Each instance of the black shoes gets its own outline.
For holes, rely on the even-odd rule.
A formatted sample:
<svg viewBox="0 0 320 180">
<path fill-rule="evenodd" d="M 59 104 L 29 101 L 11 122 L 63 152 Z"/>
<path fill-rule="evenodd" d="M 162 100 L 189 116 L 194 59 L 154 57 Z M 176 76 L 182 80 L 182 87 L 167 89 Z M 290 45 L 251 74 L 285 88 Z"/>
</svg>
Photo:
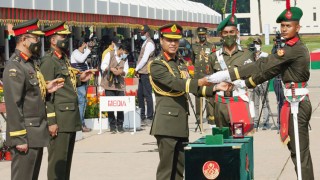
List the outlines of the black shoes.
<svg viewBox="0 0 320 180">
<path fill-rule="evenodd" d="M 118 126 L 117 128 L 119 133 L 124 133 L 125 132 L 123 128 L 123 126 Z"/>
<path fill-rule="evenodd" d="M 141 126 L 151 126 L 151 125 L 153 121 L 152 119 L 146 118 L 142 120 L 141 121 Z"/>
<path fill-rule="evenodd" d="M 116 127 L 110 127 L 110 130 L 111 134 L 116 134 L 117 132 L 122 133 L 126 132 L 125 131 L 123 127 L 124 126 L 118 126 Z"/>
</svg>

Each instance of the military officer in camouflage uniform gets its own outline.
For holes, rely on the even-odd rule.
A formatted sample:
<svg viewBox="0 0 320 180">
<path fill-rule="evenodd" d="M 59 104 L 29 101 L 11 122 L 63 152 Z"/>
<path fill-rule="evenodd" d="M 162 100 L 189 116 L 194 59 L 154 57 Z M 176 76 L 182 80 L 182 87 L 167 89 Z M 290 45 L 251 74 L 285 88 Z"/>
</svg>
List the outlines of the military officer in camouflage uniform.
<svg viewBox="0 0 320 180">
<path fill-rule="evenodd" d="M 197 30 L 198 37 L 199 41 L 193 44 L 192 48 L 194 53 L 195 61 L 195 68 L 194 77 L 198 79 L 213 73 L 213 69 L 210 65 L 209 58 L 209 56 L 212 52 L 212 48 L 214 48 L 213 44 L 207 41 L 207 28 L 203 27 L 198 27 Z M 206 112 L 208 123 L 212 125 L 215 124 L 214 119 L 213 110 L 214 112 L 213 104 L 214 106 L 214 98 L 211 97 L 206 99 L 211 103 L 206 102 Z M 195 98 L 196 108 L 196 116 L 199 117 L 202 110 L 200 106 L 200 99 L 203 99 L 201 98 L 196 96 Z"/>
<path fill-rule="evenodd" d="M 209 81 L 214 83 L 222 81 L 233 81 L 239 79 L 245 79 L 243 80 L 237 80 L 249 88 L 255 87 L 258 83 L 259 84 L 276 76 L 280 73 L 284 84 L 284 93 L 286 97 L 286 100 L 281 110 L 281 125 L 280 133 L 282 141 L 287 144 L 290 151 L 292 160 L 297 169 L 296 157 L 295 140 L 293 122 L 293 115 L 290 115 L 290 102 L 293 97 L 293 89 L 295 90 L 296 98 L 300 100 L 298 114 L 298 124 L 301 160 L 302 178 L 304 180 L 314 180 L 313 168 L 309 145 L 309 132 L 308 127 L 311 117 L 312 109 L 306 86 L 310 76 L 309 66 L 310 62 L 310 57 L 308 49 L 301 41 L 298 34 L 300 27 L 299 22 L 303 14 L 302 10 L 297 7 L 292 7 L 285 10 L 278 16 L 276 22 L 281 24 L 281 36 L 285 39 L 285 43 L 279 47 L 276 54 L 272 54 L 265 58 L 261 58 L 260 60 L 242 67 L 237 67 L 228 71 L 223 71 L 212 75 L 208 77 Z M 282 115 L 289 114 L 286 116 L 282 116 Z"/>
<path fill-rule="evenodd" d="M 45 34 L 48 38 L 51 45 L 50 49 L 42 59 L 41 70 L 44 74 L 45 80 L 51 80 L 57 78 L 61 78 L 65 79 L 64 87 L 55 92 L 51 98 L 47 102 L 47 114 L 50 133 L 52 137 L 48 149 L 48 179 L 61 179 L 65 180 L 69 179 L 76 132 L 81 130 L 82 125 L 81 124 L 78 105 L 77 90 L 77 86 L 80 86 L 82 82 L 88 81 L 92 75 L 90 70 L 83 71 L 80 75 L 77 76 L 78 70 L 71 67 L 67 54 L 65 53 L 69 45 L 67 35 L 71 33 L 65 22 L 61 22 L 44 29 Z"/>
<path fill-rule="evenodd" d="M 39 58 L 41 47 L 40 35 L 44 35 L 37 25 L 39 19 L 33 19 L 14 26 L 13 30 L 15 34 L 17 43 L 15 51 L 8 62 L 3 73 L 4 89 L 4 95 L 6 104 L 7 122 L 7 145 L 12 147 L 12 153 L 13 157 L 11 165 L 11 179 L 16 180 L 34 180 L 38 179 L 39 172 L 41 164 L 43 152 L 43 148 L 49 144 L 49 135 L 45 105 L 46 93 L 50 93 L 55 91 L 63 86 L 63 82 L 57 84 L 57 80 L 51 81 L 47 86 L 39 69 Z"/>
<path fill-rule="evenodd" d="M 250 51 L 239 46 L 236 41 L 238 39 L 239 33 L 237 26 L 237 19 L 235 15 L 230 15 L 222 21 L 219 25 L 217 29 L 222 39 L 223 45 L 220 50 L 213 53 L 209 56 L 210 69 L 213 69 L 214 73 L 225 69 L 231 69 L 242 66 L 246 64 L 254 61 L 254 54 Z M 243 117 L 249 119 L 247 120 L 252 121 L 250 116 L 247 115 L 247 112 L 236 112 L 237 109 L 232 109 L 228 108 L 230 102 L 236 102 L 239 107 L 243 105 L 248 106 L 249 99 L 245 88 L 239 88 L 233 91 L 228 94 L 223 92 L 218 92 L 215 97 L 215 105 L 214 114 L 216 121 L 217 126 L 229 127 L 230 121 L 234 121 L 231 118 L 231 113 L 239 113 L 243 114 Z"/>
<path fill-rule="evenodd" d="M 158 180 L 182 180 L 184 171 L 184 143 L 188 142 L 189 132 L 188 124 L 189 106 L 187 97 L 189 97 L 188 93 L 192 93 L 203 96 L 213 96 L 216 90 L 225 90 L 229 88 L 229 85 L 225 83 L 212 86 L 203 86 L 207 85 L 206 78 L 198 79 L 193 79 L 189 78 L 186 67 L 183 61 L 178 59 L 177 52 L 179 45 L 179 39 L 181 39 L 183 30 L 181 26 L 177 24 L 168 24 L 163 26 L 159 30 L 161 35 L 160 42 L 163 50 L 160 55 L 148 64 L 148 71 L 150 75 L 150 82 L 155 92 L 156 102 L 155 113 L 155 117 L 152 125 L 150 134 L 155 136 L 159 150 L 160 161 L 158 166 L 156 178 Z"/>
</svg>

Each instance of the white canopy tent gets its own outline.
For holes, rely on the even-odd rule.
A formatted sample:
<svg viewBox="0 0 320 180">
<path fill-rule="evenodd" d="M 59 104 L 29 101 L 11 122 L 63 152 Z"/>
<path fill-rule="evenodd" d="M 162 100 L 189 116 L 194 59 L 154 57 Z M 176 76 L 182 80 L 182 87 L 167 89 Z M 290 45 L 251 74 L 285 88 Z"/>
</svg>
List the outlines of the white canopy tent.
<svg viewBox="0 0 320 180">
<path fill-rule="evenodd" d="M 100 7 L 97 13 L 113 15 L 126 16 L 141 18 L 153 19 L 173 21 L 180 21 L 193 22 L 215 24 L 219 24 L 221 21 L 221 16 L 220 14 L 201 3 L 198 3 L 186 0 L 97 0 L 101 6 L 104 1 L 106 9 Z"/>
</svg>

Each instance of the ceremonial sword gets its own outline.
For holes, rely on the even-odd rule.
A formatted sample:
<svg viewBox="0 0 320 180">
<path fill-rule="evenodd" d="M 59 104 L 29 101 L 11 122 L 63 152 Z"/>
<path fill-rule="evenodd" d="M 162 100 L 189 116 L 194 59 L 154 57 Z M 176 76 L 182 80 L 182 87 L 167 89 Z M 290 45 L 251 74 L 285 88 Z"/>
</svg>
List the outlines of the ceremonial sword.
<svg viewBox="0 0 320 180">
<path fill-rule="evenodd" d="M 293 114 L 294 133 L 295 139 L 295 144 L 296 156 L 297 166 L 298 180 L 302 180 L 301 165 L 300 148 L 299 135 L 298 122 L 298 118 L 299 98 L 298 100 L 295 94 L 295 90 L 294 83 L 293 81 L 291 84 L 292 98 L 292 100 L 290 104 L 291 106 L 291 114 Z"/>
</svg>

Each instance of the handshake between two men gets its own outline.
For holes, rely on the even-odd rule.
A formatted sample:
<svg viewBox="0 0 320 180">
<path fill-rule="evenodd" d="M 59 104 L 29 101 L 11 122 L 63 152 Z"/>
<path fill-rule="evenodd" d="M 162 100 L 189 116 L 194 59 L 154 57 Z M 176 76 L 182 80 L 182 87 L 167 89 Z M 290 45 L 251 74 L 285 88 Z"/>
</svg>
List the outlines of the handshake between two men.
<svg viewBox="0 0 320 180">
<path fill-rule="evenodd" d="M 225 70 L 227 71 L 220 71 L 210 75 L 204 77 L 198 80 L 198 85 L 201 86 L 208 86 L 214 84 L 215 84 L 213 91 L 232 91 L 237 88 L 244 88 L 246 87 L 245 82 L 244 80 L 238 80 L 231 82 L 231 77 L 230 79 L 229 71 Z"/>
</svg>

